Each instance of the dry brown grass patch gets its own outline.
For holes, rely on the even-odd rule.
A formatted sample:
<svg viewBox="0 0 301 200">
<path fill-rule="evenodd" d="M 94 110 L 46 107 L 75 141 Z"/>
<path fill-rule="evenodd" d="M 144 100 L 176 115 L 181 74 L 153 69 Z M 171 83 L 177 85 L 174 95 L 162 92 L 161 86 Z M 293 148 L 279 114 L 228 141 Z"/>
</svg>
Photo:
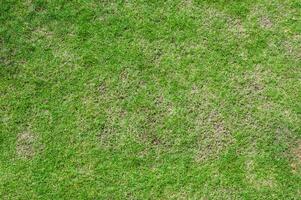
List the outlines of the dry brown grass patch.
<svg viewBox="0 0 301 200">
<path fill-rule="evenodd" d="M 224 31 L 229 31 L 229 33 L 233 34 L 233 36 L 237 37 L 241 37 L 243 38 L 247 36 L 247 31 L 243 24 L 243 23 L 240 19 L 236 18 L 234 18 L 226 13 L 220 10 L 211 7 L 207 7 L 209 8 L 205 9 L 205 15 L 206 17 L 204 22 L 206 27 L 210 28 L 210 27 L 214 21 L 219 20 L 225 21 L 227 25 L 226 30 Z"/>
<path fill-rule="evenodd" d="M 202 133 L 199 138 L 198 143 L 198 152 L 196 158 L 197 162 L 203 162 L 210 159 L 214 159 L 221 155 L 230 145 L 234 143 L 234 139 L 230 133 L 230 132 L 226 126 L 224 121 L 220 114 L 216 111 L 213 111 L 206 116 L 199 122 L 199 126 L 201 126 Z"/>
<path fill-rule="evenodd" d="M 16 148 L 16 152 L 19 157 L 27 159 L 31 158 L 35 155 L 36 151 L 35 152 L 34 144 L 36 140 L 36 138 L 34 134 L 30 132 L 26 131 L 26 132 L 19 133 L 17 137 Z"/>
<path fill-rule="evenodd" d="M 256 66 L 253 70 L 244 72 L 238 76 L 233 77 L 233 81 L 235 89 L 238 93 L 238 94 L 242 95 L 244 100 L 248 101 L 256 101 L 259 99 L 265 100 L 266 96 L 265 95 L 267 81 L 273 77 L 274 77 L 274 75 L 270 70 L 264 69 L 259 66 Z"/>
<path fill-rule="evenodd" d="M 291 164 L 292 171 L 295 173 L 297 173 L 301 174 L 301 141 L 300 139 L 297 143 L 296 147 L 292 149 L 293 158 Z"/>
<path fill-rule="evenodd" d="M 245 37 L 247 36 L 247 32 L 244 26 L 243 25 L 242 21 L 238 19 L 234 19 L 230 17 L 229 17 L 227 21 L 228 23 L 228 27 L 229 31 L 233 33 L 237 36 Z"/>
<path fill-rule="evenodd" d="M 293 56 L 291 57 L 299 59 L 301 58 L 301 35 L 295 35 L 291 37 L 286 41 L 284 43 L 284 50 L 285 50 L 287 55 L 289 56 Z"/>
<path fill-rule="evenodd" d="M 104 95 L 105 94 L 107 89 L 106 84 L 107 83 L 104 82 L 100 83 L 100 84 L 98 88 L 99 93 L 102 95 Z"/>
<path fill-rule="evenodd" d="M 297 147 L 295 148 L 293 152 L 296 157 L 298 160 L 299 161 L 301 162 L 301 139 L 298 143 Z"/>
<path fill-rule="evenodd" d="M 273 22 L 267 17 L 262 17 L 260 20 L 260 26 L 263 28 L 269 29 L 273 27 Z"/>
<path fill-rule="evenodd" d="M 101 145 L 104 147 L 109 147 L 111 145 L 111 141 L 110 141 L 112 136 L 116 131 L 114 127 L 110 125 L 106 125 L 102 127 L 100 133 L 98 135 L 99 140 Z"/>
</svg>

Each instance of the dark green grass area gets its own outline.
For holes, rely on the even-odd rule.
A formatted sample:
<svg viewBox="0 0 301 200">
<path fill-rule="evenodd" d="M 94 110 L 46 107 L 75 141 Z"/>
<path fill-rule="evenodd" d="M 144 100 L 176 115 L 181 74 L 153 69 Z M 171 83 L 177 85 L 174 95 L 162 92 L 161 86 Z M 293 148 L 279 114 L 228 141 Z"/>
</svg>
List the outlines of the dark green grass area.
<svg viewBox="0 0 301 200">
<path fill-rule="evenodd" d="M 301 4 L 298 0 L 235 0 L 195 1 L 191 0 L 107 1 L 65 1 L 61 0 L 45 1 L 26 1 L 0 0 L 0 107 L 1 111 L 0 136 L 0 199 L 300 199 L 301 193 Z"/>
</svg>

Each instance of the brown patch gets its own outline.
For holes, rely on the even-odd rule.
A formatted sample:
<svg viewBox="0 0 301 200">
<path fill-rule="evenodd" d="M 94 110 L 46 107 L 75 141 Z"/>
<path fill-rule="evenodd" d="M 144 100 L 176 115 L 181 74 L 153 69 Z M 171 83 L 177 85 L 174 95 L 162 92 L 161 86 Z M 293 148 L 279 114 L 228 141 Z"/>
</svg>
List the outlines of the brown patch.
<svg viewBox="0 0 301 200">
<path fill-rule="evenodd" d="M 293 147 L 292 153 L 292 157 L 290 158 L 291 162 L 291 164 L 290 165 L 293 173 L 301 175 L 301 140 L 299 140 L 296 145 L 294 149 Z"/>
<path fill-rule="evenodd" d="M 270 19 L 266 17 L 262 17 L 260 20 L 260 26 L 263 28 L 269 29 L 272 28 L 273 24 L 271 20 Z"/>
<path fill-rule="evenodd" d="M 164 110 L 165 113 L 171 115 L 174 113 L 174 108 L 172 102 L 166 100 L 163 95 L 158 96 L 155 100 L 155 103 L 158 108 L 159 106 L 159 109 Z"/>
<path fill-rule="evenodd" d="M 275 140 L 274 142 L 276 145 L 291 144 L 295 141 L 296 141 L 296 139 L 295 135 L 288 127 L 284 126 L 285 127 L 277 127 L 276 131 L 275 132 Z M 273 110 L 277 110 L 277 112 L 281 113 L 284 111 L 280 110 L 282 109 L 277 107 Z M 284 156 L 290 156 L 287 153 L 289 152 L 283 152 L 284 154 Z"/>
<path fill-rule="evenodd" d="M 233 199 L 241 199 L 238 194 L 241 194 L 241 192 L 240 190 L 236 188 L 232 188 L 220 185 L 216 187 L 215 186 L 214 190 L 207 190 L 205 194 L 206 194 L 206 196 L 200 199 L 203 200 L 220 199 L 232 200 Z M 211 187 L 210 185 L 206 185 L 206 188 L 210 188 Z"/>
<path fill-rule="evenodd" d="M 182 0 L 180 4 L 186 7 L 192 7 L 193 5 L 193 0 Z"/>
<path fill-rule="evenodd" d="M 287 55 L 290 56 L 300 59 L 298 58 L 301 58 L 301 35 L 295 35 L 291 37 L 290 37 L 288 41 L 284 42 L 284 50 L 285 50 Z"/>
<path fill-rule="evenodd" d="M 211 112 L 208 119 L 209 119 L 209 123 L 210 122 L 213 124 L 214 130 L 217 134 L 225 134 L 227 133 L 227 129 L 226 131 L 223 120 L 220 119 L 217 112 L 216 111 L 212 111 L 214 112 Z"/>
<path fill-rule="evenodd" d="M 98 90 L 101 95 L 105 94 L 106 93 L 106 89 L 107 89 L 106 85 L 103 81 L 99 86 Z"/>
<path fill-rule="evenodd" d="M 148 59 L 151 64 L 155 66 L 159 66 L 163 59 L 165 54 L 171 49 L 167 49 L 162 46 L 162 40 L 159 40 L 151 42 L 147 40 L 139 38 L 137 43 L 141 50 Z"/>
<path fill-rule="evenodd" d="M 158 106 L 162 106 L 164 102 L 164 98 L 163 95 L 158 96 L 155 100 L 155 104 Z"/>
<path fill-rule="evenodd" d="M 193 95 L 198 93 L 199 90 L 197 86 L 195 85 L 193 85 L 191 91 L 192 96 Z"/>
<path fill-rule="evenodd" d="M 255 93 L 259 93 L 263 90 L 265 86 L 264 85 L 264 81 L 263 72 L 258 70 L 256 70 L 251 73 L 247 74 L 246 74 L 245 78 L 250 82 L 249 87 L 246 89 L 250 91 L 248 92 Z"/>
<path fill-rule="evenodd" d="M 187 192 L 187 190 L 183 189 L 184 188 L 177 190 L 176 190 L 171 187 L 166 187 L 164 190 L 164 191 L 162 195 L 162 199 L 171 200 L 181 200 L 194 199 L 196 198 L 191 198 Z"/>
<path fill-rule="evenodd" d="M 193 1 L 191 0 L 183 0 L 179 3 L 178 7 L 180 11 L 191 11 L 195 8 L 194 5 Z"/>
<path fill-rule="evenodd" d="M 301 141 L 299 141 L 299 142 L 296 149 L 294 150 L 294 154 L 298 159 L 301 163 Z"/>
<path fill-rule="evenodd" d="M 101 145 L 106 147 L 110 146 L 110 141 L 112 136 L 116 131 L 114 127 L 109 125 L 106 125 L 102 127 L 100 133 L 98 135 L 99 140 Z"/>
<path fill-rule="evenodd" d="M 228 16 L 223 12 L 219 10 L 209 6 L 205 8 L 204 9 L 204 14 L 205 18 L 204 19 L 205 25 L 211 25 L 213 20 L 220 19 L 226 19 L 224 18 Z"/>
<path fill-rule="evenodd" d="M 95 19 L 101 22 L 103 22 L 107 20 L 107 17 L 102 15 L 97 18 Z"/>
<path fill-rule="evenodd" d="M 58 58 L 59 59 L 65 64 L 70 63 L 76 60 L 77 60 L 77 56 L 72 52 L 64 46 L 63 47 L 63 43 L 60 43 L 60 45 L 55 46 L 52 52 L 53 52 L 54 57 Z"/>
<path fill-rule="evenodd" d="M 221 21 L 226 22 L 227 25 L 226 30 L 233 34 L 233 36 L 238 37 L 245 37 L 247 36 L 247 32 L 241 20 L 237 18 L 234 18 L 226 13 L 220 10 L 210 7 L 209 7 L 205 9 L 204 14 L 205 14 L 204 25 L 209 28 L 213 23 L 213 22 L 217 20 Z"/>
<path fill-rule="evenodd" d="M 199 139 L 199 148 L 196 159 L 197 161 L 202 162 L 207 160 L 216 158 L 230 146 L 234 141 L 234 139 L 226 127 L 224 123 L 224 121 L 220 115 L 217 111 L 213 111 L 204 119 L 202 119 L 200 126 L 201 126 L 205 127 L 201 129 L 204 131 Z"/>
<path fill-rule="evenodd" d="M 127 70 L 125 69 L 123 70 L 122 70 L 119 76 L 121 81 L 124 83 L 127 83 L 129 78 L 129 74 Z"/>
<path fill-rule="evenodd" d="M 112 107 L 107 110 L 106 111 L 107 116 L 106 123 L 105 123 L 101 125 L 100 130 L 97 135 L 96 135 L 99 140 L 99 143 L 102 147 L 107 148 L 115 148 L 117 147 L 124 142 L 122 137 L 123 135 L 120 130 L 126 127 L 125 123 L 125 119 L 126 119 L 128 114 L 127 111 L 117 107 L 117 108 Z"/>
<path fill-rule="evenodd" d="M 229 17 L 228 21 L 227 19 L 228 23 L 228 26 L 229 30 L 238 36 L 242 36 L 245 37 L 246 35 L 246 31 L 241 21 L 237 19 L 233 19 Z"/>
<path fill-rule="evenodd" d="M 151 57 L 152 61 L 152 63 L 156 65 L 157 66 L 161 63 L 163 55 L 164 54 L 163 49 L 159 48 L 155 48 L 152 52 L 153 52 L 152 57 L 151 55 L 152 59 Z"/>
<path fill-rule="evenodd" d="M 30 132 L 21 132 L 23 133 L 19 133 L 17 137 L 16 148 L 16 152 L 19 157 L 28 159 L 33 157 L 35 154 L 34 144 L 36 140 L 35 136 Z"/>
<path fill-rule="evenodd" d="M 158 137 L 154 135 L 155 136 L 151 136 L 153 137 L 151 143 L 154 145 L 160 145 L 162 142 Z"/>
<path fill-rule="evenodd" d="M 45 38 L 50 39 L 52 38 L 54 34 L 53 32 L 48 30 L 47 28 L 43 27 L 39 28 L 38 28 L 33 32 L 34 34 L 35 35 L 39 38 Z"/>
<path fill-rule="evenodd" d="M 155 132 L 158 126 L 160 125 L 162 116 L 161 115 L 160 113 L 155 113 L 153 114 L 148 114 L 148 115 L 145 119 L 140 121 L 139 129 L 138 140 L 144 144 L 149 144 L 152 146 L 160 146 L 165 145 L 165 143 Z"/>
<path fill-rule="evenodd" d="M 267 97 L 264 95 L 266 87 L 266 81 L 271 78 L 275 76 L 274 75 L 271 71 L 262 69 L 261 67 L 257 66 L 253 70 L 244 72 L 245 73 L 241 74 L 233 79 L 234 83 L 234 87 L 235 87 L 238 93 L 244 97 L 246 97 L 241 100 L 245 100 L 248 102 L 255 100 L 261 99 L 263 100 Z M 253 104 L 248 104 L 251 105 Z"/>
<path fill-rule="evenodd" d="M 293 173 L 296 173 L 297 172 L 299 167 L 298 166 L 296 162 L 294 162 L 290 164 L 291 168 Z"/>
</svg>

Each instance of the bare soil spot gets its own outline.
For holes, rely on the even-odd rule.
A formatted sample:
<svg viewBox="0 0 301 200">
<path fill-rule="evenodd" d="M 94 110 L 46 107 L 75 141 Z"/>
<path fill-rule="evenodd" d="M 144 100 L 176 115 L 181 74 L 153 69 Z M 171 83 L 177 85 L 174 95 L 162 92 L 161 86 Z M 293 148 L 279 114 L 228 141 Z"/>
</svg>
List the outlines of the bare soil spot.
<svg viewBox="0 0 301 200">
<path fill-rule="evenodd" d="M 19 157 L 28 159 L 33 157 L 34 156 L 36 152 L 35 151 L 34 144 L 36 140 L 36 137 L 30 132 L 21 132 L 23 133 L 19 133 L 17 137 L 16 148 L 16 152 Z"/>
</svg>

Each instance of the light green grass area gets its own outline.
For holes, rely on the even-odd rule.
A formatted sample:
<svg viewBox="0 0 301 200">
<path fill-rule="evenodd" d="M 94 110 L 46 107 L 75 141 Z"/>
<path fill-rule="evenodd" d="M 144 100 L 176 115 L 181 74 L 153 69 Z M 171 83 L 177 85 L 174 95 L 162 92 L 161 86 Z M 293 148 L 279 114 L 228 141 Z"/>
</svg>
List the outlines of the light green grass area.
<svg viewBox="0 0 301 200">
<path fill-rule="evenodd" d="M 144 0 L 135 1 L 83 0 L 72 1 L 56 0 L 0 0 L 0 156 L 0 199 L 219 199 L 301 199 L 301 2 L 297 0 Z"/>
</svg>

